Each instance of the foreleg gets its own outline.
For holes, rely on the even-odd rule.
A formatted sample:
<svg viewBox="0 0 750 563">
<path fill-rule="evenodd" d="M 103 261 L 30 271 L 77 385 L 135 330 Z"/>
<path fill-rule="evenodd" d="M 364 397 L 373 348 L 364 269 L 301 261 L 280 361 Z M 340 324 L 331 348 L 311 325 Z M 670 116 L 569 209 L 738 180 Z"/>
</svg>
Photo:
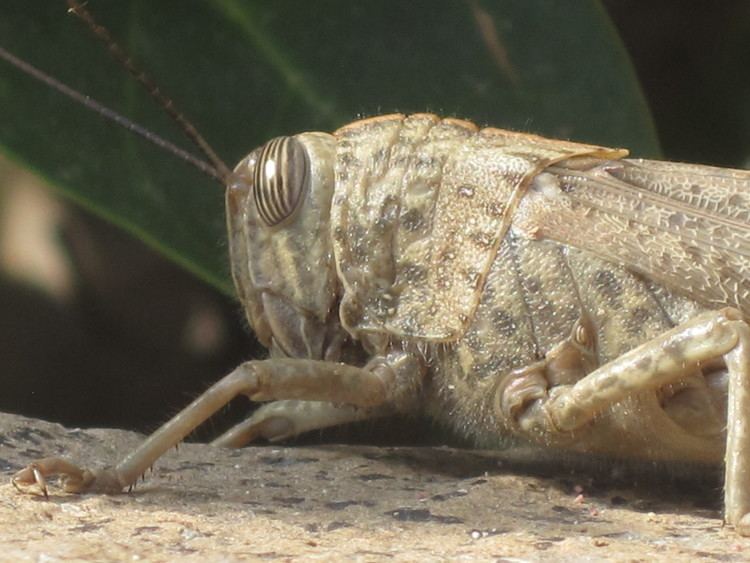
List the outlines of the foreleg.
<svg viewBox="0 0 750 563">
<path fill-rule="evenodd" d="M 45 478 L 58 474 L 62 476 L 64 489 L 69 492 L 93 492 L 114 493 L 131 486 L 165 452 L 176 445 L 201 424 L 237 396 L 243 394 L 256 401 L 292 399 L 338 403 L 361 408 L 388 407 L 401 411 L 416 400 L 423 371 L 418 361 L 408 354 L 396 351 L 385 358 L 375 359 L 362 368 L 331 362 L 297 359 L 278 359 L 246 362 L 215 384 L 177 415 L 150 436 L 112 469 L 97 471 L 82 469 L 61 458 L 45 458 L 34 462 L 14 475 L 12 481 L 15 486 L 38 484 L 46 496 Z"/>
</svg>

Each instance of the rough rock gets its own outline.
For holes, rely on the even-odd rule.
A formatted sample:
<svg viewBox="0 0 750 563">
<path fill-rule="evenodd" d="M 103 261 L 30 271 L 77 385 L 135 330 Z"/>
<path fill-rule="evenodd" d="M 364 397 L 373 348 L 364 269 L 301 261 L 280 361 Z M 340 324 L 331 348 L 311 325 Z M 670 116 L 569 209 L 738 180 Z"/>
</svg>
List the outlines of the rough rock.
<svg viewBox="0 0 750 563">
<path fill-rule="evenodd" d="M 260 446 L 236 450 L 223 450 L 200 444 L 186 444 L 164 456 L 135 492 L 113 496 L 70 495 L 53 488 L 48 501 L 38 495 L 18 493 L 8 482 L 11 474 L 36 457 L 61 454 L 94 467 L 114 462 L 142 439 L 140 435 L 118 430 L 80 430 L 14 415 L 0 414 L 0 466 L 7 477 L 0 489 L 0 560 L 69 560 L 230 561 L 244 559 L 352 559 L 362 561 L 469 560 L 721 560 L 748 557 L 750 541 L 739 537 L 720 521 L 720 483 L 714 472 L 666 478 L 659 468 L 649 468 L 657 474 L 641 480 L 642 471 L 618 466 L 581 470 L 553 458 L 544 459 L 522 450 L 499 453 L 450 449 L 327 445 L 299 447 Z M 646 484 L 634 485 L 636 477 Z"/>
</svg>

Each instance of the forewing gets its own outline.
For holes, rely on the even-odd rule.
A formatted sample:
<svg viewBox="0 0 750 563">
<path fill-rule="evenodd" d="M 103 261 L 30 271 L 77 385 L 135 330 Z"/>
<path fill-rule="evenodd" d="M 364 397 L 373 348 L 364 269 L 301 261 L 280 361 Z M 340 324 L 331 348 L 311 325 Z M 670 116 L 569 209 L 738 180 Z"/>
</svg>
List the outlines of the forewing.
<svg viewBox="0 0 750 563">
<path fill-rule="evenodd" d="M 617 161 L 571 161 L 552 167 L 538 176 L 518 210 L 514 225 L 527 236 L 548 238 L 584 249 L 629 268 L 709 307 L 735 306 L 750 318 L 750 172 L 697 165 L 655 161 L 626 159 Z"/>
</svg>

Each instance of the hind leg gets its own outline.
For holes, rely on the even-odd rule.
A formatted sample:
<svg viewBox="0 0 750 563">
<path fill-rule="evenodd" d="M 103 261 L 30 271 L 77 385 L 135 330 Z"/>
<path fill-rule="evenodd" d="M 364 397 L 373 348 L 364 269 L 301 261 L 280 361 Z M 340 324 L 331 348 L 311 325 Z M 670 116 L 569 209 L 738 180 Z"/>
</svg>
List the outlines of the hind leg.
<svg viewBox="0 0 750 563">
<path fill-rule="evenodd" d="M 549 388 L 538 400 L 526 402 L 515 416 L 519 433 L 554 443 L 556 439 L 590 424 L 596 424 L 596 417 L 614 405 L 635 394 L 678 382 L 687 374 L 716 359 L 723 359 L 729 375 L 727 421 L 727 438 L 725 448 L 725 519 L 743 534 L 750 534 L 750 329 L 740 313 L 732 308 L 702 314 L 600 367 L 573 384 Z"/>
</svg>

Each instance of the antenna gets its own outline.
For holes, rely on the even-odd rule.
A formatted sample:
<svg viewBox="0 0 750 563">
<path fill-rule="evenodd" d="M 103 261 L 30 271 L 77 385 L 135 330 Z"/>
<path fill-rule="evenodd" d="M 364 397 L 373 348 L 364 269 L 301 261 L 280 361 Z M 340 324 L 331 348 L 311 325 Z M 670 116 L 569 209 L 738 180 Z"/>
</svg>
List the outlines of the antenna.
<svg viewBox="0 0 750 563">
<path fill-rule="evenodd" d="M 173 101 L 162 93 L 157 85 L 145 72 L 141 70 L 115 41 L 107 29 L 96 22 L 92 15 L 80 4 L 74 0 L 67 0 L 69 11 L 81 19 L 98 40 L 103 42 L 114 59 L 126 69 L 146 90 L 157 103 L 178 125 L 187 137 L 207 158 L 212 164 L 222 179 L 223 184 L 231 176 L 232 172 L 218 156 L 208 143 L 200 134 L 190 121 L 175 109 Z"/>
<path fill-rule="evenodd" d="M 209 163 L 202 160 L 160 136 L 91 98 L 77 91 L 0 47 L 0 58 L 9 63 L 28 75 L 36 79 L 107 119 L 138 135 L 157 146 L 192 165 L 202 172 L 225 184 L 226 177 L 221 174 L 216 168 Z"/>
</svg>

